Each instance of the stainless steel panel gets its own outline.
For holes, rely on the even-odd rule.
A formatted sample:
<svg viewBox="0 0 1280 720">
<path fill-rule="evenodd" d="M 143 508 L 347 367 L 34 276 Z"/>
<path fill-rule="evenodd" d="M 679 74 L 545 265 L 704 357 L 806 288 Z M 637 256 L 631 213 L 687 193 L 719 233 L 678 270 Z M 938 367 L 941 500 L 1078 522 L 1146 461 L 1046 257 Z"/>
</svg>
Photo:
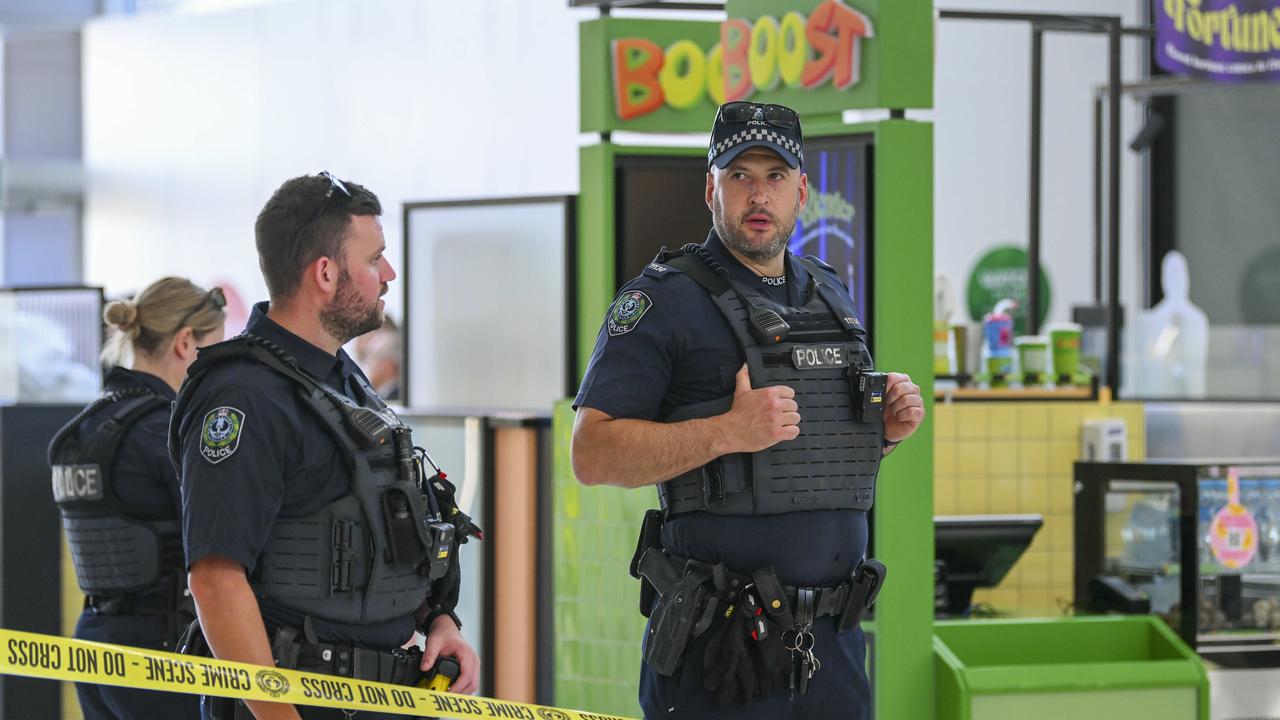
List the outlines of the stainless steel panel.
<svg viewBox="0 0 1280 720">
<path fill-rule="evenodd" d="M 1201 458 L 1266 459 L 1280 457 L 1280 403 L 1149 403 L 1145 406 L 1146 442 L 1147 459 L 1190 459 Z"/>
</svg>

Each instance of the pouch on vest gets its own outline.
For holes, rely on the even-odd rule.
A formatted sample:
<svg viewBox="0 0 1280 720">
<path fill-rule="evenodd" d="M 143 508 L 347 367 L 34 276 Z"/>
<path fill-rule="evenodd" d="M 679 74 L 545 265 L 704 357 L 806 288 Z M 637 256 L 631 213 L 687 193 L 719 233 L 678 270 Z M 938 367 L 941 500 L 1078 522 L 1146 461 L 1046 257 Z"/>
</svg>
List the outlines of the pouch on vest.
<svg viewBox="0 0 1280 720">
<path fill-rule="evenodd" d="M 417 566 L 426 556 L 427 549 L 420 536 L 419 524 L 407 492 L 398 488 L 389 488 L 383 492 L 382 503 L 385 520 L 387 527 L 388 542 L 392 564 L 404 566 Z"/>
</svg>

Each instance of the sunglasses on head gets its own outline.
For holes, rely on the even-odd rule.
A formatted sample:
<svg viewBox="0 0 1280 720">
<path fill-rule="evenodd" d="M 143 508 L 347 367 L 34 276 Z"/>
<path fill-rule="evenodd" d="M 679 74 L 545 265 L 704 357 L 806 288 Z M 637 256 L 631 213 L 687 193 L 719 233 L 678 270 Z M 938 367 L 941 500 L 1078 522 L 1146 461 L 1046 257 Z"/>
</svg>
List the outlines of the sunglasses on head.
<svg viewBox="0 0 1280 720">
<path fill-rule="evenodd" d="M 177 326 L 178 331 L 187 326 L 188 322 L 199 312 L 207 307 L 211 307 L 215 310 L 222 310 L 226 304 L 225 294 L 221 287 L 214 286 L 199 303 L 184 316 Z"/>
<path fill-rule="evenodd" d="M 757 118 L 772 126 L 787 129 L 795 128 L 799 121 L 798 114 L 793 110 L 785 106 L 773 104 L 760 104 L 743 101 L 736 101 L 722 105 L 719 110 L 719 116 L 722 121 L 730 123 L 745 123 Z"/>
<path fill-rule="evenodd" d="M 340 193 L 348 199 L 352 197 L 351 191 L 347 188 L 343 182 L 327 171 L 321 171 L 318 176 L 327 180 L 329 184 L 324 194 L 316 208 L 311 214 L 304 226 L 318 218 L 336 193 Z"/>
<path fill-rule="evenodd" d="M 352 197 L 352 193 L 343 182 L 327 171 L 322 171 L 317 175 L 327 180 L 329 184 L 316 207 L 304 223 L 300 225 L 295 235 L 294 242 L 295 248 L 304 229 L 313 222 L 320 217 L 336 193 L 339 193 L 349 199 Z"/>
</svg>

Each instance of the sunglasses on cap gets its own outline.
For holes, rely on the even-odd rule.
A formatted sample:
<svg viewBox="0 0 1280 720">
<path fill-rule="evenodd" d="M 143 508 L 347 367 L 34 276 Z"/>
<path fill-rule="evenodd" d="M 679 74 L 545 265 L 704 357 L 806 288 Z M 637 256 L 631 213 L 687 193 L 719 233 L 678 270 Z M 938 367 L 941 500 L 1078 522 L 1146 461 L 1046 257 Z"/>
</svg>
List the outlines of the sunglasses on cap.
<svg viewBox="0 0 1280 720">
<path fill-rule="evenodd" d="M 199 312 L 207 307 L 212 307 L 215 311 L 222 310 L 226 304 L 226 300 L 224 292 L 220 287 L 215 286 L 208 292 L 199 304 L 198 304 L 184 316 L 177 326 L 177 331 L 187 326 L 188 322 Z"/>
<path fill-rule="evenodd" d="M 729 123 L 746 123 L 754 119 L 760 119 L 771 126 L 787 129 L 795 128 L 799 122 L 798 114 L 793 110 L 785 106 L 773 104 L 760 104 L 744 101 L 736 101 L 721 105 L 718 112 L 720 120 Z"/>
</svg>

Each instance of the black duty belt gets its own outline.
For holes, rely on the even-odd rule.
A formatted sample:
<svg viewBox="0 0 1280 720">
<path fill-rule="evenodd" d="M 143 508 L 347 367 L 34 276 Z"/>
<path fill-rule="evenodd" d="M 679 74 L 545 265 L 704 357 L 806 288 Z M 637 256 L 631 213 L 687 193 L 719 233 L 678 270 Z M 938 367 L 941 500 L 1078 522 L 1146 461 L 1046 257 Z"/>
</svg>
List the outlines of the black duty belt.
<svg viewBox="0 0 1280 720">
<path fill-rule="evenodd" d="M 305 637 L 301 628 L 281 628 L 274 633 L 272 644 L 273 655 L 278 667 L 332 675 L 355 679 L 409 686 L 417 683 L 421 678 L 421 650 L 416 648 L 381 651 L 347 644 L 314 642 Z"/>
<path fill-rule="evenodd" d="M 175 611 L 166 599 L 152 595 L 129 593 L 114 595 L 90 595 L 85 598 L 84 607 L 92 615 L 106 616 L 129 615 L 135 614 L 142 615 L 162 615 Z"/>
<path fill-rule="evenodd" d="M 806 587 L 784 586 L 784 593 L 788 602 L 793 609 L 805 607 L 807 605 L 812 608 L 811 618 L 830 616 L 838 617 L 844 612 L 851 586 L 851 582 L 847 581 L 835 587 Z"/>
<path fill-rule="evenodd" d="M 793 612 L 799 610 L 798 614 L 811 620 L 818 617 L 832 616 L 839 619 L 846 609 L 854 583 L 851 579 L 837 585 L 828 587 L 810 587 L 785 585 L 781 586 L 782 592 Z M 663 554 L 678 567 L 683 567 L 691 558 L 663 551 Z M 865 602 L 867 598 L 865 593 L 861 593 L 860 602 Z M 703 561 L 693 560 L 699 564 Z M 746 575 L 739 575 L 745 579 Z"/>
</svg>

